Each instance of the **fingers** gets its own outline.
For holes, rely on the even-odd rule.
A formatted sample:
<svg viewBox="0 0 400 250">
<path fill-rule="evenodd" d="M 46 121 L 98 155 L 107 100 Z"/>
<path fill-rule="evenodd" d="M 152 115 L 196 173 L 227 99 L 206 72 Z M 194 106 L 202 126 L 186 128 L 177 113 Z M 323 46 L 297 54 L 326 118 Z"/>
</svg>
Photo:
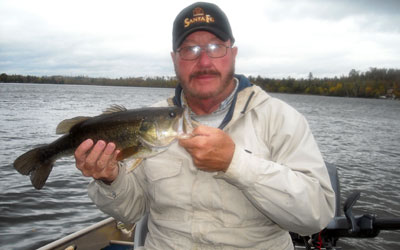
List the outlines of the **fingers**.
<svg viewBox="0 0 400 250">
<path fill-rule="evenodd" d="M 107 144 L 104 150 L 100 156 L 98 157 L 97 164 L 95 167 L 97 167 L 97 170 L 101 171 L 102 170 L 109 164 L 112 159 L 114 155 L 114 151 L 116 147 L 115 144 L 111 143 Z"/>
<path fill-rule="evenodd" d="M 192 157 L 193 162 L 195 166 L 202 170 L 207 171 L 226 171 L 229 166 L 233 156 L 235 145 L 232 139 L 226 133 L 219 129 L 210 127 L 203 126 L 199 126 L 193 131 L 194 137 L 187 139 L 180 139 L 179 143 Z"/>
<path fill-rule="evenodd" d="M 96 145 L 93 149 L 93 151 L 96 150 L 94 155 L 93 154 L 93 159 L 95 159 L 92 163 L 90 160 L 91 168 L 93 165 L 93 178 L 98 179 L 102 178 L 105 173 L 112 172 L 117 165 L 116 162 L 116 157 L 117 153 L 113 151 L 115 151 L 115 145 L 114 143 L 110 143 L 106 145 L 105 142 L 100 142 L 97 149 L 96 149 L 97 143 Z"/>
<path fill-rule="evenodd" d="M 116 149 L 116 145 L 113 143 L 108 143 L 108 145 L 105 141 L 99 140 L 93 147 L 93 140 L 89 139 L 83 142 L 82 142 L 80 146 L 76 149 L 75 154 L 76 164 L 77 168 L 81 171 L 84 176 L 91 177 L 95 179 L 99 179 L 104 180 L 107 182 L 111 182 L 117 177 L 118 173 L 117 155 L 120 151 Z"/>
<path fill-rule="evenodd" d="M 87 169 L 93 169 L 95 166 L 96 168 L 97 160 L 102 153 L 106 145 L 104 141 L 98 141 L 94 146 L 89 154 L 87 155 L 86 160 L 86 164 L 85 164 Z"/>
<path fill-rule="evenodd" d="M 211 127 L 208 127 L 206 126 L 201 125 L 197 127 L 192 131 L 192 133 L 194 136 L 198 136 L 205 135 L 203 136 L 209 135 L 218 130 L 219 130 L 219 129 Z"/>
<path fill-rule="evenodd" d="M 185 133 L 178 135 L 178 139 L 189 139 L 195 136 L 193 135 L 195 134 L 189 133 Z"/>
<path fill-rule="evenodd" d="M 193 130 L 191 134 L 187 134 L 187 136 L 185 136 L 179 137 L 179 144 L 186 149 L 189 150 L 194 147 L 198 147 L 202 145 L 205 141 L 207 136 L 210 136 L 214 128 L 203 126 L 199 126 Z"/>
<path fill-rule="evenodd" d="M 79 145 L 75 152 L 74 157 L 75 155 L 76 164 L 79 169 L 84 165 L 86 160 L 86 156 L 88 152 L 92 147 L 94 143 L 93 140 L 89 139 L 87 139 Z"/>
</svg>

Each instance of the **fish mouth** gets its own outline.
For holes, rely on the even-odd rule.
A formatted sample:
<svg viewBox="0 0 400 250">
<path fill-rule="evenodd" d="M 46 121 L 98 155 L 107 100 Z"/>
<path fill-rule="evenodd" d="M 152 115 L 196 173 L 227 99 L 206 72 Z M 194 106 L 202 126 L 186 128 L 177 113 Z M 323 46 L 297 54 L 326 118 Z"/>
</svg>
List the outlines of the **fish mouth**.
<svg viewBox="0 0 400 250">
<path fill-rule="evenodd" d="M 194 128 L 191 120 L 189 112 L 189 108 L 185 105 L 184 104 L 184 109 L 182 117 L 180 120 L 181 120 L 178 131 L 179 136 L 191 134 Z"/>
</svg>

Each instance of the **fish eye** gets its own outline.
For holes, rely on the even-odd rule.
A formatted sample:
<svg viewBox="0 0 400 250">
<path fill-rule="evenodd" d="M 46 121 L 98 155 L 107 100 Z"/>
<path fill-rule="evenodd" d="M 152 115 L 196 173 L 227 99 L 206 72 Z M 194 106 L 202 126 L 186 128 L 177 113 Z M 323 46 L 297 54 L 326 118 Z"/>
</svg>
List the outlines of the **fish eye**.
<svg viewBox="0 0 400 250">
<path fill-rule="evenodd" d="M 172 118 L 176 117 L 176 113 L 172 111 L 169 113 L 170 118 L 171 117 Z"/>
</svg>

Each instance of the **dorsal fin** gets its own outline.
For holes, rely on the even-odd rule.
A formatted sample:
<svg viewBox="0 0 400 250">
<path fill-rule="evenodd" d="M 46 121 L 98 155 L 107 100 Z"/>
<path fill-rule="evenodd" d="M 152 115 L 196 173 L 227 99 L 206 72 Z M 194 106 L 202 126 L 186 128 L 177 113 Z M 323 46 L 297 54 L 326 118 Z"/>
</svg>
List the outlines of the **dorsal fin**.
<svg viewBox="0 0 400 250">
<path fill-rule="evenodd" d="M 56 129 L 56 134 L 64 134 L 68 133 L 73 126 L 88 119 L 92 117 L 79 116 L 73 118 L 64 120 L 58 124 L 58 125 Z"/>
<path fill-rule="evenodd" d="M 112 105 L 103 111 L 103 114 L 109 114 L 118 112 L 127 111 L 127 110 L 124 106 L 120 105 L 113 104 L 115 105 Z"/>
</svg>

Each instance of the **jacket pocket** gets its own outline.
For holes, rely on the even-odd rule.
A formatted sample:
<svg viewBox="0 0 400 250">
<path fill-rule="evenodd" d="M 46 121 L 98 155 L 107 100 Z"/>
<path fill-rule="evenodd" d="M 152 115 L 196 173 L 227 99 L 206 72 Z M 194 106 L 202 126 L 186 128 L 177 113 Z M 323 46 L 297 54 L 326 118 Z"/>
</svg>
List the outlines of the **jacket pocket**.
<svg viewBox="0 0 400 250">
<path fill-rule="evenodd" d="M 147 185 L 151 202 L 151 207 L 153 219 L 158 220 L 182 220 L 184 215 L 180 209 L 185 202 L 189 198 L 188 193 L 191 189 L 185 188 L 185 178 L 181 175 L 184 175 L 183 170 L 183 160 L 178 158 L 155 157 L 147 159 L 144 165 L 144 171 L 147 178 Z"/>
</svg>

